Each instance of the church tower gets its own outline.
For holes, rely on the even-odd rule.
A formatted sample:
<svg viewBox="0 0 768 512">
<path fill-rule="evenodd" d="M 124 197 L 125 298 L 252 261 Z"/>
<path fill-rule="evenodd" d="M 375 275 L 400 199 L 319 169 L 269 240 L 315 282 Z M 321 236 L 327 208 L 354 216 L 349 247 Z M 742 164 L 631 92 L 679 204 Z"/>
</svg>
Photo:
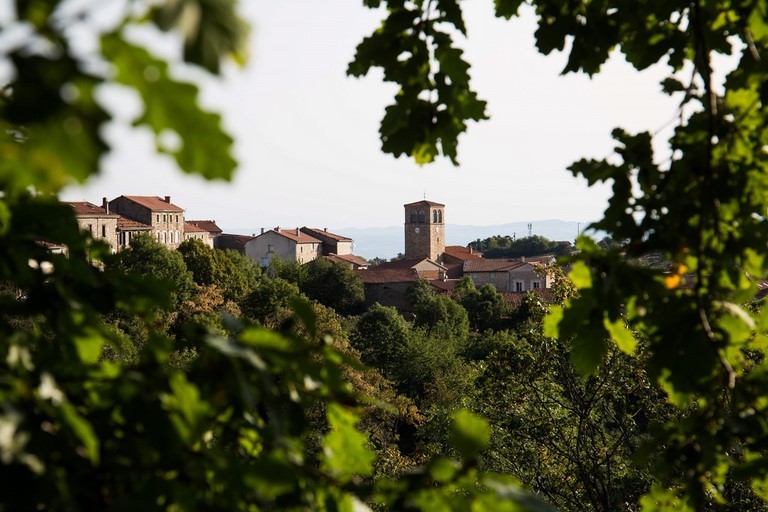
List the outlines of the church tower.
<svg viewBox="0 0 768 512">
<path fill-rule="evenodd" d="M 428 258 L 437 262 L 442 262 L 442 257 L 445 249 L 444 216 L 445 205 L 425 200 L 404 205 L 405 213 L 404 233 L 405 237 L 405 259 L 412 259 Z"/>
</svg>

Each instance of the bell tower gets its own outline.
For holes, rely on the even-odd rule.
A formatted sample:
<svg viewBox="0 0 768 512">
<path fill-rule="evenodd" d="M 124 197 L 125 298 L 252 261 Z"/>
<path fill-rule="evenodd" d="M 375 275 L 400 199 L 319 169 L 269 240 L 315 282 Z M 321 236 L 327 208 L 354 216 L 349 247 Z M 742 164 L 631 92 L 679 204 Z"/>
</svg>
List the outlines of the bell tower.
<svg viewBox="0 0 768 512">
<path fill-rule="evenodd" d="M 428 258 L 437 262 L 442 262 L 442 257 L 445 249 L 444 216 L 445 205 L 426 200 L 416 202 L 404 205 L 405 215 L 404 231 L 405 239 L 405 259 L 412 259 Z"/>
</svg>

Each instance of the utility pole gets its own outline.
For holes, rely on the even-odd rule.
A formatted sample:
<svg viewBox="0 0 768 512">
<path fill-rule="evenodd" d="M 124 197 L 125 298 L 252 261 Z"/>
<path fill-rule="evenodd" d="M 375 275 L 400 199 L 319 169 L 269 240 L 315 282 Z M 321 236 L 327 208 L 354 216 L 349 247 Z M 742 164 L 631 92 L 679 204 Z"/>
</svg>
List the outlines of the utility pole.
<svg viewBox="0 0 768 512">
<path fill-rule="evenodd" d="M 528 223 L 527 228 L 528 226 L 528 236 L 531 237 L 532 235 L 532 223 Z"/>
</svg>

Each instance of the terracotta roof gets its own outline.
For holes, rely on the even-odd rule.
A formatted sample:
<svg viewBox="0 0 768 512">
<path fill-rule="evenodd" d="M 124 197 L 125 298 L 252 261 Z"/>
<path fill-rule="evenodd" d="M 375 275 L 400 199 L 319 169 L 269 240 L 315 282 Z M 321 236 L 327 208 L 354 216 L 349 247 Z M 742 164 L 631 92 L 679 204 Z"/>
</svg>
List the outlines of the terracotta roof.
<svg viewBox="0 0 768 512">
<path fill-rule="evenodd" d="M 441 280 L 429 280 L 429 284 L 441 291 L 452 291 L 455 287 L 458 281 L 453 279 L 447 280 Z"/>
<path fill-rule="evenodd" d="M 369 262 L 361 257 L 349 254 L 345 255 L 340 255 L 333 254 L 325 257 L 330 260 L 335 261 L 340 260 L 346 263 L 350 263 L 357 266 L 368 266 Z"/>
<path fill-rule="evenodd" d="M 170 196 L 168 196 L 169 201 L 167 202 L 162 198 L 155 196 L 129 196 L 123 195 L 123 197 L 154 211 L 175 211 L 182 212 L 183 209 L 171 203 L 170 202 Z"/>
<path fill-rule="evenodd" d="M 379 264 L 376 268 L 385 269 L 409 269 L 413 268 L 420 263 L 426 260 L 433 264 L 440 269 L 445 269 L 446 267 L 441 264 L 431 260 L 427 258 L 417 258 L 415 259 L 406 259 L 396 260 Z"/>
<path fill-rule="evenodd" d="M 87 201 L 80 202 L 64 202 L 64 204 L 68 204 L 73 208 L 76 215 L 81 216 L 119 217 L 117 214 L 108 213 L 105 209 Z"/>
<path fill-rule="evenodd" d="M 151 230 L 151 226 L 128 218 L 123 216 L 119 216 L 117 222 L 117 229 L 125 231 L 140 230 Z"/>
<path fill-rule="evenodd" d="M 287 238 L 297 243 L 303 244 L 304 243 L 322 243 L 320 240 L 302 232 L 296 228 L 290 229 L 276 228 L 264 233 L 272 232 L 278 234 Z M 297 236 L 297 229 L 299 234 Z"/>
<path fill-rule="evenodd" d="M 444 252 L 457 259 L 464 260 L 474 259 L 478 259 L 482 258 L 482 253 L 478 252 L 474 252 L 474 250 L 470 248 L 461 246 L 446 246 Z"/>
<path fill-rule="evenodd" d="M 208 233 L 208 230 L 202 228 L 190 222 L 185 222 L 184 225 L 184 232 L 187 233 Z"/>
<path fill-rule="evenodd" d="M 186 220 L 186 222 L 195 226 L 203 230 L 213 234 L 217 234 L 217 235 L 222 233 L 222 229 L 217 226 L 214 220 Z"/>
<path fill-rule="evenodd" d="M 375 269 L 361 270 L 357 271 L 364 283 L 371 284 L 393 283 L 410 282 L 417 281 L 419 277 L 418 273 L 413 269 L 382 269 L 379 267 L 374 268 Z"/>
<path fill-rule="evenodd" d="M 486 272 L 509 271 L 521 266 L 526 265 L 526 263 L 518 260 L 502 259 L 488 259 L 483 258 L 475 260 L 475 259 L 465 261 L 463 264 L 463 273 L 474 272 Z"/>
<path fill-rule="evenodd" d="M 337 241 L 352 241 L 352 239 L 344 236 L 332 233 L 324 229 L 312 228 L 306 226 L 301 228 L 301 232 L 307 232 L 311 236 L 322 236 L 327 237 L 333 239 Z"/>
<path fill-rule="evenodd" d="M 216 240 L 217 247 L 221 249 L 232 249 L 240 251 L 244 251 L 246 243 L 254 238 L 255 236 L 230 234 L 221 234 Z"/>
<path fill-rule="evenodd" d="M 439 203 L 426 200 L 422 200 L 412 203 L 406 204 L 403 206 L 414 206 L 419 205 L 434 206 L 443 207 L 446 205 Z"/>
</svg>

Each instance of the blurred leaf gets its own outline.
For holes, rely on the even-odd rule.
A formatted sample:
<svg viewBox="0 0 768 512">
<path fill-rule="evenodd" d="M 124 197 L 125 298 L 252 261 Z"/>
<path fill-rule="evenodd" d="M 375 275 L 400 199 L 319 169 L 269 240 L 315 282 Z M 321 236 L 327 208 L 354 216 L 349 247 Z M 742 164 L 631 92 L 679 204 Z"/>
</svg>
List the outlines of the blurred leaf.
<svg viewBox="0 0 768 512">
<path fill-rule="evenodd" d="M 454 446 L 464 459 L 468 459 L 477 455 L 488 446 L 490 435 L 490 429 L 488 423 L 482 418 L 465 409 L 461 409 L 452 415 L 452 421 L 450 427 L 450 442 Z"/>
</svg>

